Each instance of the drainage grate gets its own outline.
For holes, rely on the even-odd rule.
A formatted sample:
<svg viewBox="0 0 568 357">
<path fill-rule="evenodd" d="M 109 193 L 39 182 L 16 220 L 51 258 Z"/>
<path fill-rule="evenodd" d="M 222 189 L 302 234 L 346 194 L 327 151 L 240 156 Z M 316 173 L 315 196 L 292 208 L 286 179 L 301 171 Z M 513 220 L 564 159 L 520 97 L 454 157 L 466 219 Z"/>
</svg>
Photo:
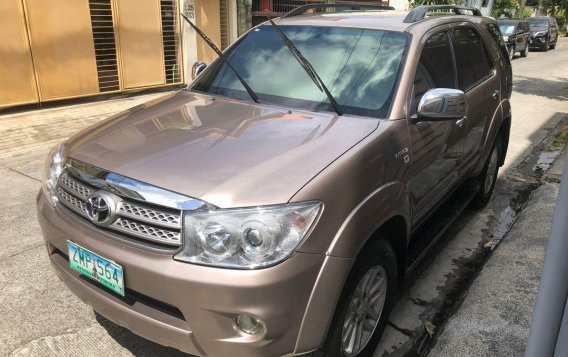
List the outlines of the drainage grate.
<svg viewBox="0 0 568 357">
<path fill-rule="evenodd" d="M 182 80 L 180 62 L 179 36 L 178 29 L 178 19 L 177 0 L 161 0 L 161 11 L 163 43 L 166 84 L 181 83 Z"/>
<path fill-rule="evenodd" d="M 95 50 L 96 62 L 98 74 L 99 88 L 100 92 L 118 91 L 120 89 L 117 60 L 116 47 L 111 0 L 89 0 L 90 13 Z"/>
</svg>

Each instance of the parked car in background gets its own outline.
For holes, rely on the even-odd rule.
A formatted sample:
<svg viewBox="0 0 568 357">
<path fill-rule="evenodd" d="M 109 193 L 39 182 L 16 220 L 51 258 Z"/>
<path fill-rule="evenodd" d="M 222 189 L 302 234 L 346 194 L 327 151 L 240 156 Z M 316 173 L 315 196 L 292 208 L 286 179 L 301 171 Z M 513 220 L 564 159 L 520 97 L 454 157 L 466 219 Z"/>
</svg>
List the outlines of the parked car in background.
<svg viewBox="0 0 568 357">
<path fill-rule="evenodd" d="M 350 6 L 346 4 L 310 4 L 254 27 L 201 72 L 188 88 L 131 109 L 83 131 L 51 151 L 46 162 L 44 183 L 37 197 L 38 215 L 51 265 L 69 289 L 105 317 L 149 339 L 195 355 L 220 356 L 282 356 L 323 350 L 326 356 L 372 356 L 381 337 L 401 285 L 468 204 L 480 207 L 488 203 L 507 152 L 511 122 L 511 66 L 496 20 L 482 16 L 478 9 L 455 6 L 420 6 L 407 13 L 370 6 L 371 11 L 309 13 L 313 10 Z"/>
<path fill-rule="evenodd" d="M 522 20 L 502 19 L 504 20 L 497 20 L 498 25 L 503 35 L 503 39 L 507 47 L 509 54 L 509 58 L 512 60 L 516 52 L 520 52 L 521 57 L 527 57 L 529 51 L 530 41 L 530 30 L 528 21 Z"/>
<path fill-rule="evenodd" d="M 547 51 L 556 47 L 558 36 L 558 31 L 559 29 L 555 17 L 531 17 L 526 19 L 529 23 L 530 27 L 531 38 L 530 47 L 540 49 Z"/>
</svg>

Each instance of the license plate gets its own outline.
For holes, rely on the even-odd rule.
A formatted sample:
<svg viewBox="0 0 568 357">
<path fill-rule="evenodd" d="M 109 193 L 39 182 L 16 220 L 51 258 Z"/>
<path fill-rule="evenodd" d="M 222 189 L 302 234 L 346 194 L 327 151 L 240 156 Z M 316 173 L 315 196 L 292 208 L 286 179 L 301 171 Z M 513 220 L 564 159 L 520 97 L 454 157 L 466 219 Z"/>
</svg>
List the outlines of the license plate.
<svg viewBox="0 0 568 357">
<path fill-rule="evenodd" d="M 79 246 L 71 241 L 67 241 L 69 260 L 71 268 L 80 273 L 98 282 L 113 291 L 122 296 L 125 296 L 124 285 L 123 268 L 119 265 L 84 248 Z"/>
</svg>

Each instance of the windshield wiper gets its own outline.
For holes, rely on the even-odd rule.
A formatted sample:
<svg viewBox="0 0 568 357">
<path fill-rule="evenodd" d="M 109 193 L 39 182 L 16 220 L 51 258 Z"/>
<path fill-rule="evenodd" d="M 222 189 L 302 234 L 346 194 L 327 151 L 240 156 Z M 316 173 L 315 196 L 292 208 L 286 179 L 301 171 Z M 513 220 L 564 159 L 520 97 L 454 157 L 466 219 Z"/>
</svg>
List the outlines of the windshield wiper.
<svg viewBox="0 0 568 357">
<path fill-rule="evenodd" d="M 270 17 L 268 20 L 271 24 L 276 30 L 282 40 L 290 50 L 295 58 L 305 71 L 312 80 L 321 91 L 325 93 L 329 101 L 333 108 L 339 116 L 343 115 L 343 112 L 339 105 L 310 63 L 301 53 L 290 40 L 273 21 Z"/>
<path fill-rule="evenodd" d="M 190 25 L 203 39 L 215 52 L 223 61 L 234 73 L 237 78 L 241 83 L 249 95 L 255 103 L 259 103 L 259 97 L 251 88 L 242 77 L 238 72 L 231 64 L 227 58 L 211 39 L 206 35 L 182 13 L 179 13 Z"/>
</svg>

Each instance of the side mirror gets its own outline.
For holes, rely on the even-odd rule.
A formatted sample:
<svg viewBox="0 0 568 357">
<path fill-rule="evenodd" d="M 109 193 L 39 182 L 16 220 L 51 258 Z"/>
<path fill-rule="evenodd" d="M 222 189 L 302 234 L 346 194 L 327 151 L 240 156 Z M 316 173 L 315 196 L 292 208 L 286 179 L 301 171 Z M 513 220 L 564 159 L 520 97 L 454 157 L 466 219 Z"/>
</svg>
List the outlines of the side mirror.
<svg viewBox="0 0 568 357">
<path fill-rule="evenodd" d="M 467 114 L 467 100 L 464 92 L 456 89 L 442 88 L 435 88 L 427 91 L 422 97 L 419 103 L 415 121 L 435 121 L 456 120 L 464 118 Z"/>
<path fill-rule="evenodd" d="M 192 71 L 191 76 L 192 74 L 192 80 L 194 80 L 196 78 L 206 69 L 207 65 L 205 62 L 201 61 L 198 61 L 194 63 L 192 67 Z"/>
</svg>

